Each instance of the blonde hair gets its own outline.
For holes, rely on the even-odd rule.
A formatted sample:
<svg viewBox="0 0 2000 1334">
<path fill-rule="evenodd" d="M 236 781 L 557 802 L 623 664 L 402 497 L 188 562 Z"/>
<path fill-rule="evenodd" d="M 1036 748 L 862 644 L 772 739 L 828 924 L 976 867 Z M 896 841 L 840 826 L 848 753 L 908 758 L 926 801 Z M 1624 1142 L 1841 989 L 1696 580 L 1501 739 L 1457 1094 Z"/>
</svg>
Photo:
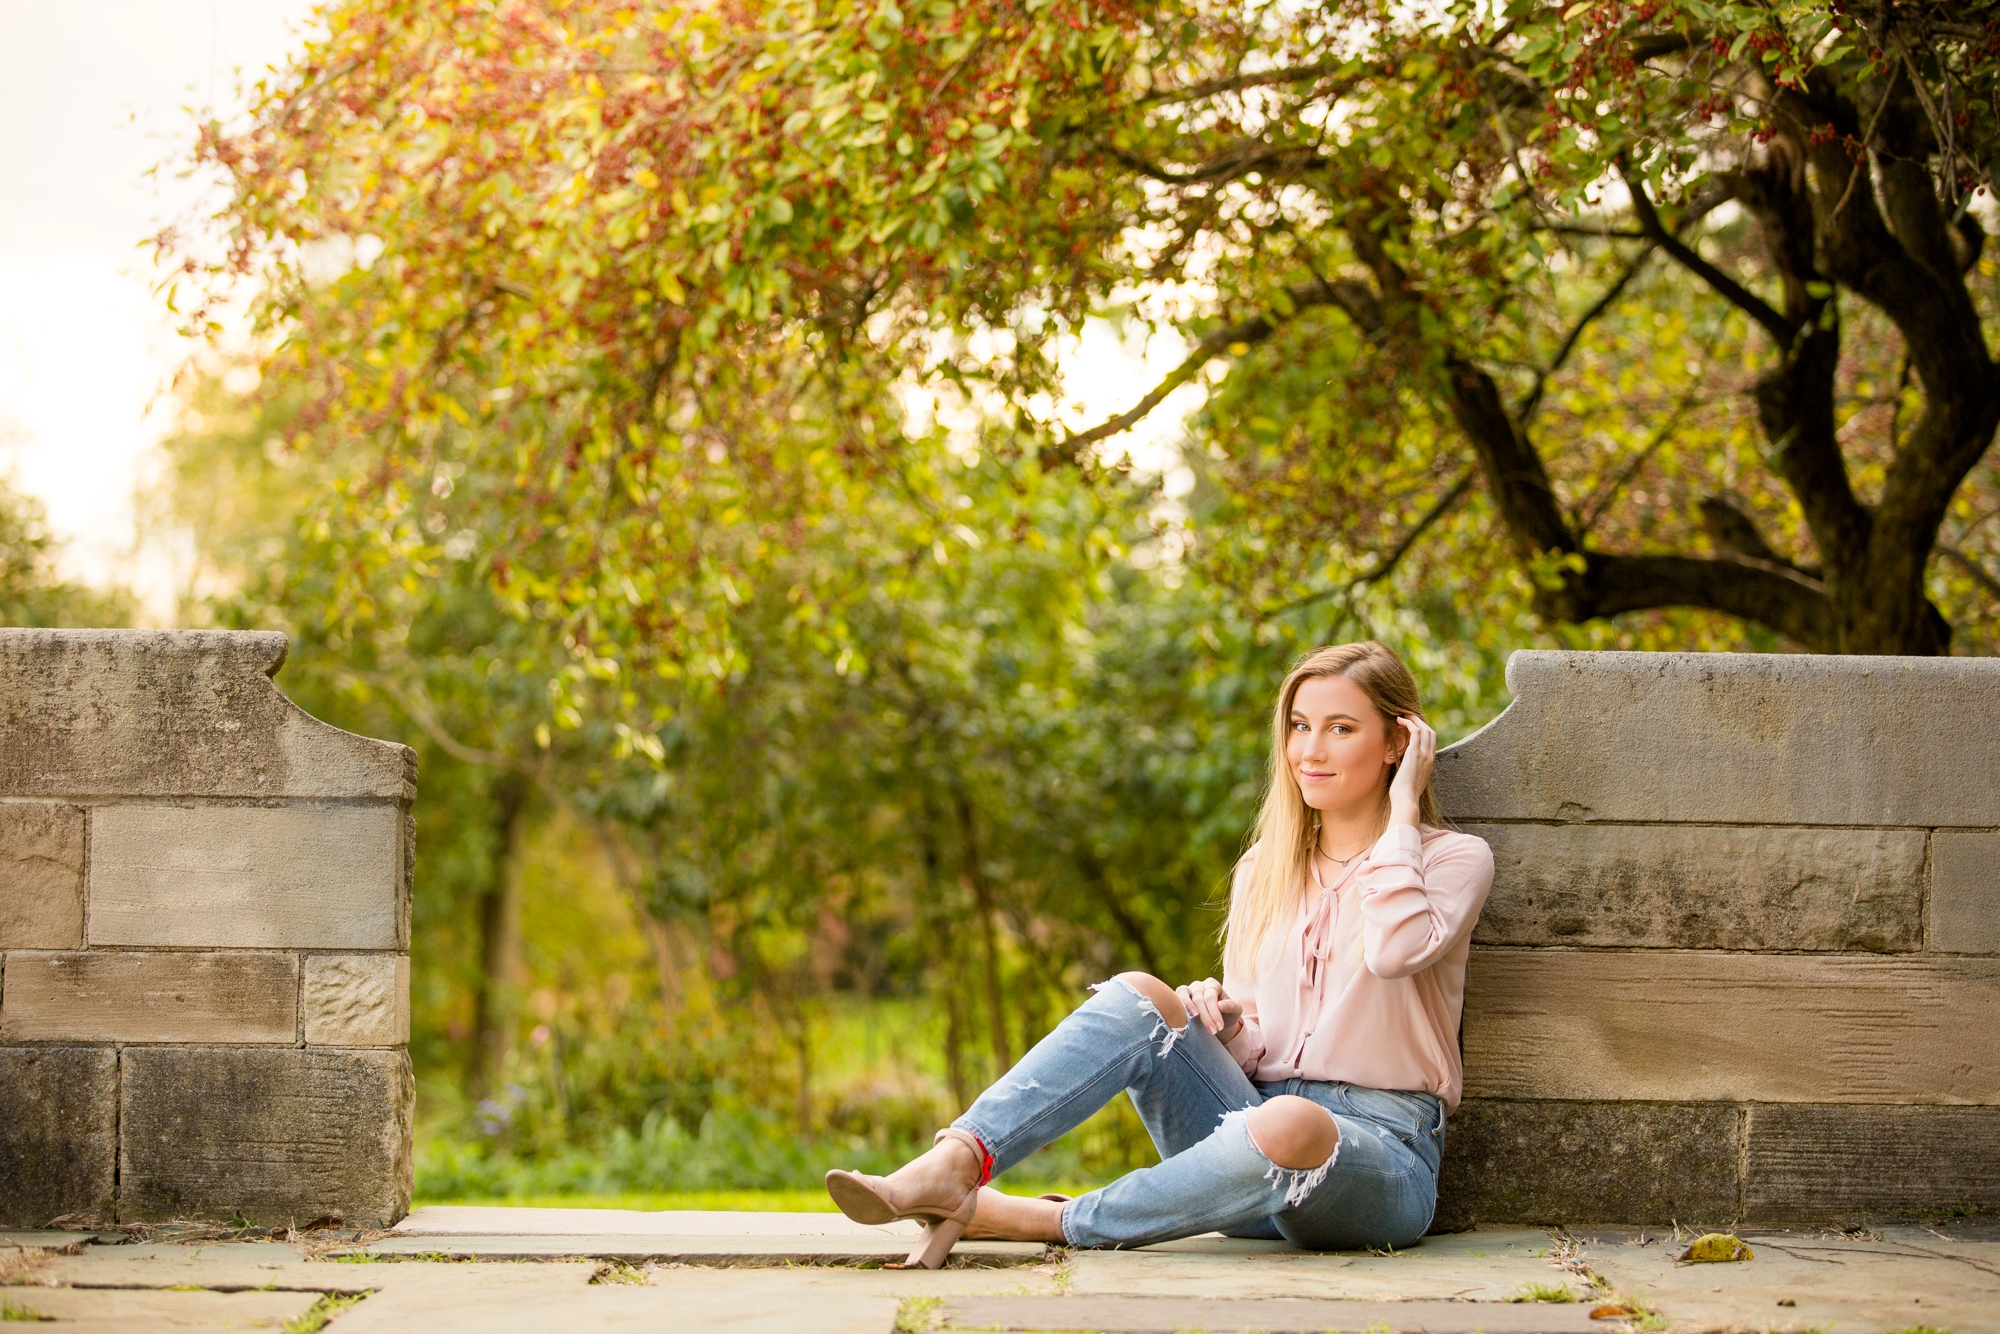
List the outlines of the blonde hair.
<svg viewBox="0 0 2000 1334">
<path fill-rule="evenodd" d="M 1348 679 L 1368 697 L 1395 738 L 1399 716 L 1423 717 L 1415 679 L 1398 654 L 1377 641 L 1318 648 L 1302 658 L 1284 679 L 1274 713 L 1270 777 L 1253 844 L 1245 856 L 1250 862 L 1247 876 L 1232 900 L 1222 933 L 1226 970 L 1248 979 L 1255 976 L 1257 956 L 1266 938 L 1297 902 L 1309 875 L 1311 855 L 1319 833 L 1316 814 L 1306 805 L 1288 758 L 1290 717 L 1297 689 L 1308 680 L 1335 677 Z M 1428 782 L 1420 797 L 1419 818 L 1424 825 L 1439 826 L 1443 823 Z M 1382 794 L 1382 826 L 1387 822 L 1388 786 L 1385 782 Z"/>
</svg>

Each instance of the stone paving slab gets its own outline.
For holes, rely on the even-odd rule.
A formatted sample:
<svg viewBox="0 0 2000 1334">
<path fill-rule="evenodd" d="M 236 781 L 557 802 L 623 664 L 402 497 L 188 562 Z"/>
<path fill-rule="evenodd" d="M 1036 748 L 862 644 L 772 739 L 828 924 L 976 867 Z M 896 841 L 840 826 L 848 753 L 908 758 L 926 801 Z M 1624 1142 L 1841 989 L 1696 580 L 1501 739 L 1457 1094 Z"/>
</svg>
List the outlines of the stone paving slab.
<svg viewBox="0 0 2000 1334">
<path fill-rule="evenodd" d="M 1219 1237 L 1194 1238 L 1132 1251 L 1079 1251 L 1070 1258 L 1073 1275 L 1068 1291 L 1078 1295 L 1123 1294 L 1224 1297 L 1327 1297 L 1397 1301 L 1418 1300 L 1503 1301 L 1532 1284 L 1562 1283 L 1565 1275 L 1550 1263 L 1551 1234 L 1539 1229 L 1480 1229 L 1425 1239 L 1415 1247 L 1390 1253 L 1306 1253 L 1281 1242 L 1236 1241 Z"/>
<path fill-rule="evenodd" d="M 125 1238 L 123 1233 L 102 1233 L 25 1229 L 0 1230 L 0 1248 L 39 1248 L 58 1249 L 80 1243 L 86 1244 L 101 1239 L 107 1242 L 122 1242 Z"/>
<path fill-rule="evenodd" d="M 721 1330 L 736 1334 L 831 1330 L 838 1334 L 893 1334 L 899 1302 L 919 1327 L 1140 1331 L 1382 1327 L 1433 1334 L 1570 1334 L 1590 1328 L 1587 1305 L 1507 1303 L 1530 1285 L 1564 1285 L 1585 1296 L 1577 1263 L 1665 1317 L 1674 1332 L 1834 1330 L 1834 1334 L 1890 1334 L 1919 1324 L 1960 1334 L 2000 1334 L 2000 1220 L 1975 1220 L 1854 1235 L 1768 1229 L 1747 1234 L 1757 1258 L 1738 1265 L 1676 1266 L 1680 1245 L 1656 1232 L 1570 1226 L 1582 1248 L 1563 1264 L 1557 1237 L 1539 1230 L 1490 1228 L 1431 1238 L 1403 1252 L 1312 1254 L 1280 1244 L 1205 1236 L 1127 1252 L 1067 1252 L 1018 1243 L 968 1243 L 962 1251 L 995 1253 L 1008 1267 L 913 1271 L 880 1267 L 905 1253 L 909 1229 L 865 1229 L 832 1215 L 644 1215 L 559 1220 L 576 1233 L 523 1231 L 553 1221 L 537 1210 L 523 1218 L 429 1216 L 441 1224 L 485 1227 L 485 1234 L 405 1232 L 371 1243 L 392 1255 L 370 1262 L 337 1262 L 323 1245 L 252 1242 L 80 1244 L 73 1254 L 40 1254 L 20 1286 L 0 1291 L 24 1304 L 46 1296 L 78 1306 L 57 1328 L 93 1334 L 98 1330 L 244 1328 L 211 1322 L 89 1315 L 89 1302 L 222 1301 L 224 1293 L 308 1306 L 319 1292 L 370 1294 L 328 1325 L 328 1334 L 383 1330 L 484 1334 L 524 1331 Z M 0 1233 L 0 1261 L 21 1244 L 62 1251 L 95 1233 Z M 625 1258 L 636 1270 L 607 1271 L 604 1259 Z M 647 1220 L 644 1235 L 617 1232 L 635 1219 Z M 479 1255 L 435 1263 L 420 1256 Z"/>
<path fill-rule="evenodd" d="M 1887 1227 L 1872 1235 L 1848 1237 L 1835 1233 L 1743 1232 L 1755 1258 L 1732 1264 L 1677 1265 L 1674 1260 L 1684 1247 L 1657 1234 L 1585 1229 L 1584 1262 L 1622 1295 L 1634 1296 L 1675 1320 L 1676 1327 L 1707 1328 L 1738 1325 L 1756 1328 L 1837 1329 L 1839 1334 L 1866 1334 L 1924 1326 L 1960 1334 L 2000 1334 L 2000 1239 L 1956 1239 L 1922 1227 Z"/>
<path fill-rule="evenodd" d="M 1090 1330 L 1100 1334 L 1171 1334 L 1198 1329 L 1206 1334 L 1321 1334 L 1348 1334 L 1386 1330 L 1407 1334 L 1589 1334 L 1604 1327 L 1593 1322 L 1584 1305 L 1504 1304 L 1439 1301 L 1363 1301 L 1269 1298 L 1032 1296 L 955 1298 L 943 1306 L 944 1328 L 955 1330 L 1040 1331 Z"/>
<path fill-rule="evenodd" d="M 688 1291 L 670 1287 L 607 1285 L 564 1291 L 523 1291 L 481 1300 L 450 1284 L 379 1293 L 342 1313 L 327 1325 L 328 1334 L 543 1334 L 553 1331 L 582 1334 L 804 1334 L 894 1334 L 900 1305 L 895 1297 L 860 1293 L 810 1293 L 757 1283 L 743 1283 L 729 1289 Z"/>
<path fill-rule="evenodd" d="M 78 1323 L 130 1331 L 161 1329 L 273 1329 L 309 1310 L 321 1297 L 317 1292 L 246 1292 L 115 1290 L 65 1288 L 1 1289 L 0 1294 L 16 1308 L 33 1312 L 43 1320 L 61 1322 L 62 1331 L 72 1331 Z"/>
<path fill-rule="evenodd" d="M 498 1264 L 463 1262 L 445 1264 L 349 1263 L 307 1259 L 303 1249 L 285 1244 L 238 1243 L 214 1245 L 91 1246 L 78 1256 L 58 1256 L 35 1268 L 28 1282 L 83 1288 L 164 1288 L 192 1285 L 223 1292 L 267 1288 L 294 1292 L 350 1294 L 445 1282 L 474 1289 L 579 1288 L 587 1284 L 596 1266 L 586 1263 Z"/>
<path fill-rule="evenodd" d="M 358 1252 L 386 1257 L 475 1257 L 487 1261 L 524 1261 L 569 1258 L 615 1260 L 632 1265 L 679 1264 L 742 1267 L 794 1264 L 841 1265 L 877 1265 L 904 1262 L 914 1238 L 894 1236 L 716 1236 L 652 1234 L 637 1236 L 520 1235 L 471 1237 L 438 1235 L 394 1236 L 357 1248 Z M 953 1252 L 954 1265 L 987 1267 L 1038 1264 L 1049 1252 L 1041 1243 L 978 1241 L 960 1243 Z"/>
<path fill-rule="evenodd" d="M 800 1263 L 823 1265 L 873 1265 L 901 1263 L 921 1230 L 915 1221 L 875 1226 L 856 1223 L 837 1213 L 786 1213 L 548 1209 L 470 1206 L 427 1206 L 414 1211 L 386 1238 L 362 1248 L 382 1256 L 475 1255 L 488 1260 L 525 1260 L 567 1256 L 645 1264 L 748 1266 Z M 959 1265 L 992 1266 L 1040 1263 L 1047 1255 L 1040 1243 L 963 1242 L 953 1251 Z"/>
</svg>

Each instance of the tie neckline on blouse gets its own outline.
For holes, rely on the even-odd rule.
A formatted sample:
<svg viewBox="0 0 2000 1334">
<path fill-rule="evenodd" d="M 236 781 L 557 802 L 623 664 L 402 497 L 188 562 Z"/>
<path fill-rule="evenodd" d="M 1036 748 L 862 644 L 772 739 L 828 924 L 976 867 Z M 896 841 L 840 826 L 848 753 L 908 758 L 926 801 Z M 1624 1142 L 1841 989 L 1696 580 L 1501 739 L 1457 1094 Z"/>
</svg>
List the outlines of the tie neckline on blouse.
<svg viewBox="0 0 2000 1334">
<path fill-rule="evenodd" d="M 1298 1012 L 1302 1018 L 1300 1034 L 1288 1061 L 1296 1070 L 1300 1069 L 1305 1046 L 1313 1034 L 1326 979 L 1326 965 L 1332 953 L 1337 920 L 1339 892 L 1355 877 L 1369 859 L 1366 851 L 1356 857 L 1345 871 L 1329 885 L 1321 879 L 1317 848 L 1309 862 L 1312 879 L 1318 893 L 1307 913 L 1300 940 Z"/>
</svg>

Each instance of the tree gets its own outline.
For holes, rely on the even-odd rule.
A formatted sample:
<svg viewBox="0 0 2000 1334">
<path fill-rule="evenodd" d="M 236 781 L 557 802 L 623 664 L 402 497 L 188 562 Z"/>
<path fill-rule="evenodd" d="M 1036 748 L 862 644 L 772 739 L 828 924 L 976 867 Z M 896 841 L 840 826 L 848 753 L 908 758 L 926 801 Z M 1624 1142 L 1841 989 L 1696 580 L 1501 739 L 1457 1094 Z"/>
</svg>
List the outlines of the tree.
<svg viewBox="0 0 2000 1334">
<path fill-rule="evenodd" d="M 48 531 L 42 505 L 34 497 L 19 494 L 0 480 L 0 626 L 84 628 L 127 624 L 132 613 L 130 598 L 121 591 L 98 590 L 64 578 L 57 566 L 61 543 Z"/>
<path fill-rule="evenodd" d="M 1437 539 L 1479 565 L 1501 552 L 1545 620 L 1566 624 L 1660 607 L 1709 608 L 1821 651 L 1939 653 L 1953 632 L 1933 595 L 1973 626 L 2000 586 L 1985 564 L 1994 474 L 1983 464 L 2000 408 L 1982 322 L 1994 283 L 1979 259 L 1996 123 L 1992 18 L 1978 5 L 1848 11 L 1808 2 L 1395 7 L 1348 0 L 1302 6 L 1023 0 L 735 3 L 697 8 L 352 0 L 262 93 L 247 129 L 206 128 L 197 158 L 226 177 L 227 255 L 207 268 L 164 238 L 205 299 L 254 276 L 273 357 L 310 395 L 301 438 L 366 431 L 383 451 L 356 504 L 393 509 L 451 420 L 489 427 L 472 466 L 514 474 L 501 504 L 519 541 L 587 508 L 598 520 L 564 555 L 574 624 L 626 622 L 604 569 L 660 571 L 676 613 L 620 641 L 687 656 L 726 632 L 728 565 L 786 539 L 770 526 L 718 557 L 717 538 L 807 475 L 872 481 L 902 444 L 893 389 L 919 380 L 1022 413 L 1015 441 L 1081 466 L 1179 384 L 1222 368 L 1216 403 L 1276 408 L 1196 424 L 1225 481 L 1297 560 L 1263 584 L 1296 599 L 1354 584 Z M 1106 311 L 1182 331 L 1192 350 L 1175 375 L 1116 419 L 1071 435 L 1047 419 L 1063 337 Z"/>
</svg>

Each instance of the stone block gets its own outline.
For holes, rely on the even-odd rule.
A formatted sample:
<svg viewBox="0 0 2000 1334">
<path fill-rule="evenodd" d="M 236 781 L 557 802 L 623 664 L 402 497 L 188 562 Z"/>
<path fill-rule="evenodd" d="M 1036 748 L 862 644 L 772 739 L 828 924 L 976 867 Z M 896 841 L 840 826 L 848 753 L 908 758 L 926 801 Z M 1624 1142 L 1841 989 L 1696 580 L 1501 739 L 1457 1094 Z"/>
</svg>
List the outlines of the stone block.
<svg viewBox="0 0 2000 1334">
<path fill-rule="evenodd" d="M 1474 935 L 1478 944 L 1824 951 L 1914 951 L 1921 947 L 1926 834 L 1919 830 L 1739 827 L 1690 825 L 1502 825 L 1465 823 L 1460 827 L 1489 841 L 1495 854 L 1496 880 Z"/>
<path fill-rule="evenodd" d="M 1521 651 L 1510 657 L 1506 676 L 1515 701 L 1485 729 L 1439 753 L 1435 783 L 1442 809 L 1453 820 L 1877 826 L 1993 828 L 2000 825 L 2000 659 L 1734 654 Z"/>
<path fill-rule="evenodd" d="M 1751 1220 L 1821 1222 L 1843 1216 L 1883 1213 L 1939 1213 L 1956 1209 L 1990 1212 L 2000 1210 L 2000 1107 L 1880 1107 L 1784 1105 L 1750 1109 L 1746 1159 L 1746 1203 Z"/>
<path fill-rule="evenodd" d="M 2000 832 L 1939 831 L 1932 836 L 1931 949 L 1947 953 L 2000 954 Z"/>
<path fill-rule="evenodd" d="M 0 1048 L 0 1226 L 40 1227 L 64 1215 L 87 1214 L 108 1221 L 114 1210 L 118 1110 L 116 1052 L 107 1047 Z"/>
<path fill-rule="evenodd" d="M 303 798 L 412 800 L 416 757 L 407 747 L 355 736 L 320 722 L 293 705 L 270 680 L 288 653 L 285 635 L 262 632 L 0 629 L 0 792 L 22 796 Z"/>
<path fill-rule="evenodd" d="M 84 813 L 79 807 L 35 802 L 0 802 L 0 949 L 74 949 L 83 946 L 84 894 Z"/>
<path fill-rule="evenodd" d="M 395 949 L 401 932 L 402 813 L 394 804 L 272 807 L 128 805 L 101 808 L 93 813 L 89 935 L 90 944 L 182 947 Z"/>
<path fill-rule="evenodd" d="M 1636 1224 L 1732 1220 L 1740 1212 L 1739 1147 L 1741 1112 L 1729 1104 L 1618 1102 L 1508 1101 L 1472 1099 L 1462 1103 L 1447 1123 L 1434 1232 L 1459 1231 L 1480 1224 L 1511 1222 L 1549 1224 L 1582 1221 L 1612 1221 Z"/>
<path fill-rule="evenodd" d="M 1487 949 L 1472 952 L 1464 1017 L 1467 1096 L 1512 1099 L 1947 1104 L 2000 1104 L 2000 959 L 1763 955 L 1685 952 Z"/>
<path fill-rule="evenodd" d="M 310 1045 L 353 1047 L 402 1045 L 409 1041 L 409 958 L 403 955 L 363 954 L 355 955 L 310 956 L 305 960 L 302 993 L 304 1039 Z"/>
<path fill-rule="evenodd" d="M 408 1211 L 412 1181 L 411 1145 L 414 1086 L 407 1055 L 399 1051 L 175 1047 L 127 1049 L 121 1053 L 120 1210 L 123 1219 L 242 1216 L 263 1225 L 300 1224 L 337 1212 L 352 1226 L 387 1227 Z"/>
<path fill-rule="evenodd" d="M 291 1043 L 297 1040 L 298 967 L 295 955 L 269 953 L 12 952 L 5 956 L 4 991 L 0 991 L 0 1041 L 202 1042 Z"/>
</svg>

